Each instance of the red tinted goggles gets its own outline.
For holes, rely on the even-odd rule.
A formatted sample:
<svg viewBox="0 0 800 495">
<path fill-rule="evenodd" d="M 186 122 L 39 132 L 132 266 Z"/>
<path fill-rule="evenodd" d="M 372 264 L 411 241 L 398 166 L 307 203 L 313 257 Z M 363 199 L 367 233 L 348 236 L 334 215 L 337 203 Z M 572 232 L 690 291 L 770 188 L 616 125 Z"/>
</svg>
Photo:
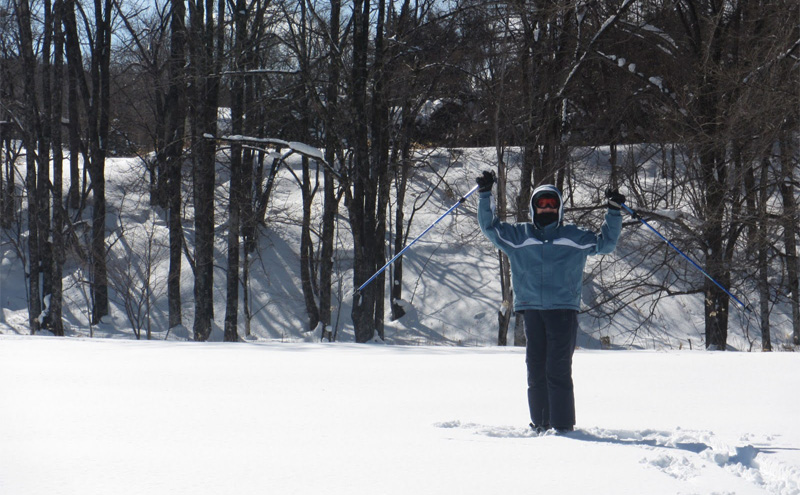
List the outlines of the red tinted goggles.
<svg viewBox="0 0 800 495">
<path fill-rule="evenodd" d="M 538 208 L 550 208 L 557 209 L 559 206 L 559 202 L 557 198 L 553 197 L 540 197 L 535 200 L 535 206 Z"/>
</svg>

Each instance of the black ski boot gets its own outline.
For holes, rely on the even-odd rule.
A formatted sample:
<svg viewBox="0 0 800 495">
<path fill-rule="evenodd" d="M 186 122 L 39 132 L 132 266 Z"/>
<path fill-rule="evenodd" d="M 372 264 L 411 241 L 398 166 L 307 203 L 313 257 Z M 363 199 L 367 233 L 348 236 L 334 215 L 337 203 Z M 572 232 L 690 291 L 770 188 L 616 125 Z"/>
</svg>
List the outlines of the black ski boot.
<svg viewBox="0 0 800 495">
<path fill-rule="evenodd" d="M 529 425 L 532 430 L 538 435 L 543 435 L 546 431 L 550 429 L 550 425 L 535 425 L 534 423 L 530 423 Z"/>
</svg>

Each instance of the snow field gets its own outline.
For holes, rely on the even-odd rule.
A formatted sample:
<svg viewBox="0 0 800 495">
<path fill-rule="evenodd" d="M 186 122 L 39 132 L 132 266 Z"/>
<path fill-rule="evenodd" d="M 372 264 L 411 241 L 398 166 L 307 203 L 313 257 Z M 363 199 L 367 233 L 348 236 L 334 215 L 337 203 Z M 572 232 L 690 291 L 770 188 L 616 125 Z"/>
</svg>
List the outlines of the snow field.
<svg viewBox="0 0 800 495">
<path fill-rule="evenodd" d="M 792 353 L 749 353 L 577 351 L 574 368 L 579 429 L 570 435 L 537 437 L 527 428 L 524 353 L 516 348 L 470 348 L 329 344 L 201 344 L 1 336 L 0 347 L 0 493 L 19 495 L 69 494 L 368 493 L 399 494 L 418 493 L 707 494 L 711 493 L 800 495 L 800 427 L 795 419 L 800 403 L 797 392 L 799 355 Z"/>
</svg>

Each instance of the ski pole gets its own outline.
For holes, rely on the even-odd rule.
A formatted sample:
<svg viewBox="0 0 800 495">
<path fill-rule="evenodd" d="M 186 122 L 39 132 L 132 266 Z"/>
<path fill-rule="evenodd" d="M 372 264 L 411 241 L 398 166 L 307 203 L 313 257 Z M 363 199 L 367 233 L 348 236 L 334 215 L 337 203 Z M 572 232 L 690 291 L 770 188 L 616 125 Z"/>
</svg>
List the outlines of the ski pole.
<svg viewBox="0 0 800 495">
<path fill-rule="evenodd" d="M 640 217 L 636 212 L 623 203 L 619 203 L 632 217 L 638 220 L 657 235 L 672 248 L 696 268 L 707 278 L 728 295 L 728 296 L 741 305 L 744 310 L 749 313 L 752 313 L 751 308 L 735 296 L 712 277 L 696 262 L 678 248 L 645 220 Z"/>
<path fill-rule="evenodd" d="M 358 294 L 368 285 L 391 265 L 395 261 L 421 238 L 429 232 L 433 227 L 454 210 L 461 204 L 480 187 L 476 185 L 471 190 L 430 225 L 418 236 L 414 239 L 399 252 L 365 282 L 357 289 L 355 293 Z"/>
</svg>

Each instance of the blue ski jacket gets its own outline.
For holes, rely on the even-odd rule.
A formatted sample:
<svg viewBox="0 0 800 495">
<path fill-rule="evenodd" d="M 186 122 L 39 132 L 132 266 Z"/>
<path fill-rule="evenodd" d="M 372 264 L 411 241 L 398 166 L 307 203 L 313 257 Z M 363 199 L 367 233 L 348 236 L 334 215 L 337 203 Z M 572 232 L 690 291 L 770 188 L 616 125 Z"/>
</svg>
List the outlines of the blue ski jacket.
<svg viewBox="0 0 800 495">
<path fill-rule="evenodd" d="M 491 192 L 480 192 L 478 219 L 481 230 L 492 243 L 508 256 L 511 267 L 514 296 L 514 310 L 518 312 L 530 309 L 544 310 L 549 309 L 580 309 L 581 292 L 584 268 L 588 255 L 607 254 L 614 250 L 621 232 L 622 216 L 619 210 L 609 209 L 599 234 L 572 224 L 563 225 L 563 200 L 560 192 L 555 186 L 545 185 L 537 188 L 532 195 L 530 205 L 532 222 L 512 224 L 502 222 L 496 217 L 494 199 Z M 545 193 L 556 193 L 559 199 L 558 221 L 541 228 L 537 226 L 533 201 L 538 194 Z"/>
</svg>

